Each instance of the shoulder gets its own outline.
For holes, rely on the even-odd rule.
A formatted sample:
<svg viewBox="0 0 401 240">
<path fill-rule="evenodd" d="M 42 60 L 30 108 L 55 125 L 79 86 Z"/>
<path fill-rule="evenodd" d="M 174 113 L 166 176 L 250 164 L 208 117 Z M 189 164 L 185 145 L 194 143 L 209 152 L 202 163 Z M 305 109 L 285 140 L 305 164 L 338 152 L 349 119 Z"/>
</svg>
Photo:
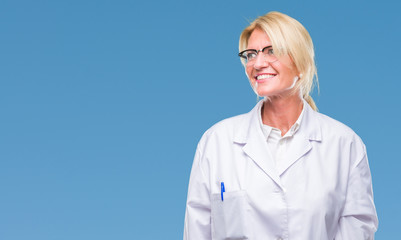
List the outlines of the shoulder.
<svg viewBox="0 0 401 240">
<path fill-rule="evenodd" d="M 249 117 L 249 113 L 244 113 L 246 114 L 242 114 L 228 118 L 227 118 L 216 123 L 207 130 L 205 132 L 202 137 L 200 142 L 204 142 L 212 138 L 227 139 L 231 139 L 234 137 L 236 130 L 246 122 Z"/>
<path fill-rule="evenodd" d="M 356 133 L 350 128 L 350 127 L 343 123 L 333 118 L 322 113 L 316 112 L 317 117 L 319 118 L 319 122 L 321 123 L 321 127 L 325 129 L 323 130 L 336 130 L 333 132 L 336 132 L 341 135 L 352 135 Z"/>
<path fill-rule="evenodd" d="M 257 121 L 258 112 L 260 112 L 260 108 L 263 103 L 264 102 L 260 101 L 253 107 L 253 109 L 246 113 L 227 118 L 216 123 L 207 130 L 202 136 L 198 144 L 197 150 L 202 151 L 214 151 L 221 151 L 221 149 L 231 149 L 238 140 L 243 138 L 244 134 L 245 136 L 252 125 L 253 127 Z"/>
<path fill-rule="evenodd" d="M 350 127 L 343 123 L 333 118 L 319 112 L 315 112 L 315 116 L 317 117 L 319 121 L 322 134 L 322 140 L 328 142 L 336 141 L 340 141 L 346 144 L 351 144 L 360 148 L 366 148 L 362 140 Z"/>
</svg>

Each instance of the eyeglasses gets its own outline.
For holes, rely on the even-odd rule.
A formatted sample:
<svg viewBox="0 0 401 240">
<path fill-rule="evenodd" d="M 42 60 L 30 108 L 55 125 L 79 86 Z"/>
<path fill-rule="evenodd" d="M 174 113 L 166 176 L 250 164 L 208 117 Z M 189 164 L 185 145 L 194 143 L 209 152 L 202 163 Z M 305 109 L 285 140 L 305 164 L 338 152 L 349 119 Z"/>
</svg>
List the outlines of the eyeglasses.
<svg viewBox="0 0 401 240">
<path fill-rule="evenodd" d="M 248 49 L 243 51 L 238 54 L 238 56 L 244 59 L 246 64 L 254 64 L 255 61 L 259 52 L 262 52 L 265 60 L 266 61 L 270 63 L 272 63 L 278 60 L 274 53 L 272 46 L 267 46 L 262 49 L 258 50 L 252 49 Z"/>
</svg>

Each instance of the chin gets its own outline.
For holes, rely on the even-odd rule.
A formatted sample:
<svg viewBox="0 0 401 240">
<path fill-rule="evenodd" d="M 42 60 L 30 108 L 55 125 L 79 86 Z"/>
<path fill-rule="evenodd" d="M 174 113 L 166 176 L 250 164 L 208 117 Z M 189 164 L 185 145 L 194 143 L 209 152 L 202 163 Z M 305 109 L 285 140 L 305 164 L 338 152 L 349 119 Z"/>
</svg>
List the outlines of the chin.
<svg viewBox="0 0 401 240">
<path fill-rule="evenodd" d="M 291 89 L 289 89 L 265 88 L 259 86 L 256 90 L 256 93 L 261 97 L 271 98 L 278 97 L 282 97 L 286 96 L 291 95 Z"/>
<path fill-rule="evenodd" d="M 257 94 L 261 97 L 269 97 L 275 95 L 273 92 L 264 90 L 262 89 L 257 89 Z"/>
</svg>

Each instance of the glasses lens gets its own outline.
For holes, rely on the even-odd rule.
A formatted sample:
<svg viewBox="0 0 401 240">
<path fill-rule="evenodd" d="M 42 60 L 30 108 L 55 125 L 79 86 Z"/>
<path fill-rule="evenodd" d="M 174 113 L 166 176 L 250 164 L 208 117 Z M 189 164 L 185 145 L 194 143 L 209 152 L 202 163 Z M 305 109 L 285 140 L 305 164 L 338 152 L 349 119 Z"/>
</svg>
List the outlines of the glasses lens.
<svg viewBox="0 0 401 240">
<path fill-rule="evenodd" d="M 274 56 L 274 52 L 272 47 L 271 46 L 269 47 L 265 47 L 263 50 L 263 55 L 264 55 L 266 60 L 269 62 L 273 62 L 277 60 L 276 56 Z"/>
<path fill-rule="evenodd" d="M 274 54 L 273 48 L 270 46 L 263 49 L 263 54 L 265 58 L 268 62 L 273 62 L 277 60 L 276 56 Z"/>
<path fill-rule="evenodd" d="M 251 50 L 247 50 L 242 53 L 242 57 L 246 60 L 246 62 L 252 61 L 254 58 L 255 60 L 256 54 L 257 56 L 256 51 Z"/>
<path fill-rule="evenodd" d="M 240 53 L 239 54 L 240 57 L 244 59 L 246 63 L 251 63 L 255 60 L 257 56 L 259 51 L 261 51 L 263 54 L 265 62 L 266 61 L 270 62 L 274 62 L 278 60 L 274 53 L 272 46 L 268 46 L 258 51 L 253 49 L 246 50 Z"/>
</svg>

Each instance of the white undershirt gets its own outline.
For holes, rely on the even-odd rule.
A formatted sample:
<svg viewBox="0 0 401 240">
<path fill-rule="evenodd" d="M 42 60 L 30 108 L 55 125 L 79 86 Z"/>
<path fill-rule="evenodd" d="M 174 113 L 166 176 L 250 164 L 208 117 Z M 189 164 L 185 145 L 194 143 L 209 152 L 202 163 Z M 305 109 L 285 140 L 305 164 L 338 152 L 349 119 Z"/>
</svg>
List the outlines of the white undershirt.
<svg viewBox="0 0 401 240">
<path fill-rule="evenodd" d="M 259 119 L 262 130 L 267 142 L 268 149 L 271 153 L 274 160 L 275 160 L 276 166 L 286 156 L 287 150 L 291 144 L 295 134 L 298 130 L 302 119 L 305 107 L 304 106 L 297 120 L 290 129 L 284 136 L 281 136 L 281 132 L 279 129 L 263 124 L 261 117 L 261 113 Z"/>
</svg>

